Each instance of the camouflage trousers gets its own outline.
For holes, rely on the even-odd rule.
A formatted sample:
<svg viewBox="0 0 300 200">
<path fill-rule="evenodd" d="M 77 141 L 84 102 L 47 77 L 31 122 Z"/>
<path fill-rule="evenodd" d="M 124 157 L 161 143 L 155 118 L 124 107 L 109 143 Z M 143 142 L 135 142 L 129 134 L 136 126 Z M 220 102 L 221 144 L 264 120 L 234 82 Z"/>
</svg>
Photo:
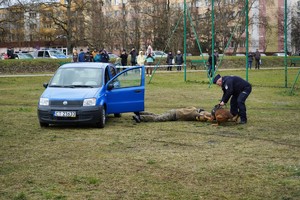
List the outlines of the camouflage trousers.
<svg viewBox="0 0 300 200">
<path fill-rule="evenodd" d="M 172 121 L 176 121 L 176 111 L 177 110 L 173 109 L 166 112 L 167 113 L 160 114 L 160 115 L 148 112 L 141 112 L 140 115 L 140 120 L 143 122 L 159 122 Z"/>
</svg>

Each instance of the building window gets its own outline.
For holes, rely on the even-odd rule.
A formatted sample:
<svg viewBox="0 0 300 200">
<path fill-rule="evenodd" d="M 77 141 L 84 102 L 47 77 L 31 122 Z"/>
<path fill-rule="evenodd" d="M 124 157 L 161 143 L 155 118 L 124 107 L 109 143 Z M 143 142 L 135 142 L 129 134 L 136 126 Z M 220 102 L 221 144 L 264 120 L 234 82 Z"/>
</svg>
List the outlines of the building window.
<svg viewBox="0 0 300 200">
<path fill-rule="evenodd" d="M 119 0 L 114 0 L 114 5 L 119 5 Z"/>
<path fill-rule="evenodd" d="M 51 28 L 52 27 L 51 24 L 47 23 L 49 24 L 45 23 L 44 26 L 44 28 Z"/>
<path fill-rule="evenodd" d="M 30 18 L 36 18 L 36 13 L 29 13 Z"/>
<path fill-rule="evenodd" d="M 30 29 L 36 29 L 37 27 L 37 25 L 35 24 L 30 24 Z"/>
</svg>

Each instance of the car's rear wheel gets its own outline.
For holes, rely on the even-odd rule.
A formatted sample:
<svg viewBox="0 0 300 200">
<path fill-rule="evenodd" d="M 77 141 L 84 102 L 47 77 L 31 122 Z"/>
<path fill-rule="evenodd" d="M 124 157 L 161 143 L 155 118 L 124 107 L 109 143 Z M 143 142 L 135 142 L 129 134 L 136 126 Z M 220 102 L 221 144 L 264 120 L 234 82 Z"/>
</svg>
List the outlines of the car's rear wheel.
<svg viewBox="0 0 300 200">
<path fill-rule="evenodd" d="M 99 122 L 96 123 L 96 126 L 99 128 L 104 128 L 105 127 L 106 117 L 106 112 L 104 106 L 101 106 Z"/>
</svg>

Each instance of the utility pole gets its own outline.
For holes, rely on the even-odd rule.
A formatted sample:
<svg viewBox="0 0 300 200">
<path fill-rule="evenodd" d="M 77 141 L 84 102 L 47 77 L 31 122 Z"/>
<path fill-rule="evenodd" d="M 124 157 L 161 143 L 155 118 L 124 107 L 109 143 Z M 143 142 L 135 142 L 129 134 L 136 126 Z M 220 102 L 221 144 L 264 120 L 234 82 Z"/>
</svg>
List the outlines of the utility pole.
<svg viewBox="0 0 300 200">
<path fill-rule="evenodd" d="M 285 0 L 285 4 L 284 9 L 285 7 L 284 14 L 284 46 L 285 56 L 284 60 L 285 70 L 285 88 L 287 88 L 287 52 L 288 54 L 287 49 L 287 0 Z"/>
<path fill-rule="evenodd" d="M 246 79 L 248 82 L 248 60 L 249 48 L 248 50 L 249 46 L 248 43 L 249 33 L 248 26 L 249 22 L 247 21 L 249 21 L 248 17 L 249 7 L 248 0 L 246 0 L 246 2 L 245 7 L 246 7 L 245 11 L 245 15 L 246 19 L 245 18 L 246 24 Z"/>
<path fill-rule="evenodd" d="M 186 81 L 186 30 L 187 32 L 186 25 L 186 15 L 187 13 L 186 10 L 187 12 L 186 8 L 187 10 L 186 5 L 186 0 L 184 0 L 184 81 Z"/>
<path fill-rule="evenodd" d="M 211 48 L 212 64 L 211 68 L 212 78 L 214 78 L 215 74 L 215 64 L 216 60 L 213 58 L 215 58 L 214 54 L 215 42 L 215 32 L 214 17 L 214 0 L 212 0 L 211 7 L 211 13 L 212 25 L 211 23 L 212 36 L 211 34 L 212 39 Z"/>
<path fill-rule="evenodd" d="M 122 0 L 122 10 L 123 24 L 122 29 L 123 29 L 122 33 L 123 33 L 122 37 L 123 35 L 122 44 L 123 48 L 126 49 L 127 47 L 127 33 L 126 26 L 127 28 L 126 14 L 126 10 L 125 5 L 127 4 L 123 1 L 125 0 Z"/>
</svg>

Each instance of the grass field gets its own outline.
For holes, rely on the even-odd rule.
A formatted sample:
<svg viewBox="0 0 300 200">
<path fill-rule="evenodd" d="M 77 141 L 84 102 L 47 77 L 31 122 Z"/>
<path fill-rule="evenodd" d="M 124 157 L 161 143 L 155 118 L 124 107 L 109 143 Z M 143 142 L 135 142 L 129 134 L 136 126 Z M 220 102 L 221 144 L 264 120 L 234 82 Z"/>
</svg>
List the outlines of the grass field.
<svg viewBox="0 0 300 200">
<path fill-rule="evenodd" d="M 20 77 L 0 78 L 0 199 L 13 199 L 17 200 L 34 199 L 89 199 L 93 200 L 114 199 L 182 199 L 186 200 L 199 199 L 272 199 L 293 200 L 300 199 L 300 101 L 299 80 L 293 95 L 289 94 L 290 88 L 284 88 L 284 70 L 251 70 L 249 74 L 249 80 L 253 85 L 253 90 L 247 101 L 248 125 L 235 125 L 231 124 L 215 127 L 209 123 L 195 122 L 136 123 L 131 119 L 132 113 L 123 114 L 121 118 L 110 117 L 104 129 L 89 127 L 58 127 L 40 128 L 37 117 L 37 105 L 39 97 L 43 90 L 42 83 L 48 81 L 51 77 Z M 210 110 L 222 96 L 221 89 L 214 85 L 209 87 L 204 72 L 187 73 L 187 82 L 183 81 L 183 73 L 156 73 L 149 85 L 147 76 L 145 104 L 147 111 L 162 113 L 170 109 L 194 106 Z M 288 73 L 288 87 L 291 86 L 299 69 L 291 69 Z M 221 71 L 222 75 L 237 75 L 245 77 L 245 71 Z"/>
</svg>

